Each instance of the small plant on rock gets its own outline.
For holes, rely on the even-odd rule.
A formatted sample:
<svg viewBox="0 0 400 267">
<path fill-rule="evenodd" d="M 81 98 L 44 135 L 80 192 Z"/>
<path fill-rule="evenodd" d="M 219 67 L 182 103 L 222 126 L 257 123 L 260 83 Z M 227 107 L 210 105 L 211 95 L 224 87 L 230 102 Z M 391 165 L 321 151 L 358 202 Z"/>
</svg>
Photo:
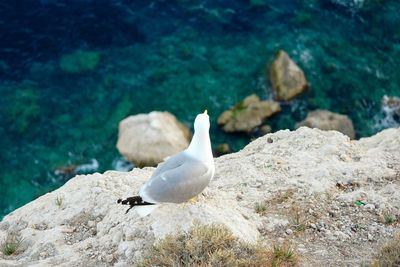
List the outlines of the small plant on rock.
<svg viewBox="0 0 400 267">
<path fill-rule="evenodd" d="M 394 223 L 398 220 L 396 220 L 396 216 L 389 214 L 385 214 L 384 217 L 384 223 L 389 225 Z"/>
<path fill-rule="evenodd" d="M 17 254 L 22 242 L 22 240 L 18 235 L 14 234 L 8 234 L 4 241 L 1 243 L 0 248 L 1 246 L 1 251 L 3 254 L 4 255 L 8 256 Z"/>
<path fill-rule="evenodd" d="M 63 200 L 61 196 L 57 196 L 55 200 L 55 202 L 56 206 L 61 207 L 63 202 Z"/>
<path fill-rule="evenodd" d="M 307 221 L 305 217 L 304 216 L 305 212 L 301 209 L 297 207 L 293 207 L 290 213 L 292 226 L 293 226 L 296 232 L 302 232 L 306 229 L 306 225 Z"/>
<path fill-rule="evenodd" d="M 296 266 L 297 264 L 297 258 L 295 254 L 293 249 L 290 246 L 286 245 L 275 245 L 273 248 L 272 253 L 272 257 L 271 266 Z"/>
<path fill-rule="evenodd" d="M 260 214 L 261 215 L 265 214 L 267 210 L 267 204 L 264 202 L 259 202 L 261 203 L 256 203 L 254 208 L 256 213 Z"/>
</svg>

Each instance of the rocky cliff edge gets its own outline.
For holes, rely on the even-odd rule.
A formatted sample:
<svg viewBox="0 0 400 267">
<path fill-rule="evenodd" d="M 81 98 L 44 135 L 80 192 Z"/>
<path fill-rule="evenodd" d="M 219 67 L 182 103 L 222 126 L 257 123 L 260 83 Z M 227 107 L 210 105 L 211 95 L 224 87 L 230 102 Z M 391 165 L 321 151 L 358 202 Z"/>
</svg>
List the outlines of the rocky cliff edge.
<svg viewBox="0 0 400 267">
<path fill-rule="evenodd" d="M 354 141 L 336 131 L 323 131 L 303 127 L 295 131 L 282 131 L 259 138 L 238 152 L 215 159 L 216 174 L 209 186 L 199 197 L 197 203 L 171 204 L 162 205 L 147 217 L 141 218 L 132 210 L 125 215 L 126 207 L 117 205 L 116 199 L 137 194 L 140 187 L 151 174 L 154 168 L 135 169 L 129 173 L 109 171 L 102 174 L 80 175 L 73 178 L 60 188 L 39 198 L 7 215 L 0 224 L 0 242 L 11 235 L 21 240 L 19 249 L 14 255 L 8 256 L 0 253 L 0 266 L 121 266 L 134 265 L 156 240 L 180 229 L 186 230 L 195 223 L 205 224 L 216 223 L 226 225 L 237 237 L 250 242 L 263 242 L 267 247 L 277 243 L 289 243 L 299 256 L 301 266 L 358 266 L 374 257 L 382 243 L 399 233 L 399 222 L 388 223 L 387 216 L 392 216 L 396 221 L 400 214 L 400 129 L 388 129 L 372 137 Z"/>
</svg>

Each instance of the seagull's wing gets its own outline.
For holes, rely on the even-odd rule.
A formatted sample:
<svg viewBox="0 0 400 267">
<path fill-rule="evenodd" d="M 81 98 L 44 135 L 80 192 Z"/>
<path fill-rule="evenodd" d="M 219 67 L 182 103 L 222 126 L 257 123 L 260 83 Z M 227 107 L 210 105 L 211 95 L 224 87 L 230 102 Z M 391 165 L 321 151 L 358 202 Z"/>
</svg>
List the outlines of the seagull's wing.
<svg viewBox="0 0 400 267">
<path fill-rule="evenodd" d="M 156 173 L 142 187 L 139 194 L 145 201 L 158 203 L 161 202 L 182 203 L 192 198 L 200 193 L 208 184 L 212 176 L 212 172 L 209 167 L 200 161 L 193 158 L 184 153 L 177 155 L 168 159 L 159 169 L 157 168 Z"/>
<path fill-rule="evenodd" d="M 171 170 L 180 166 L 184 163 L 185 155 L 184 156 L 185 150 L 167 158 L 166 161 L 159 163 L 156 169 L 153 173 L 150 179 L 150 180 L 162 173 L 168 170 Z"/>
</svg>

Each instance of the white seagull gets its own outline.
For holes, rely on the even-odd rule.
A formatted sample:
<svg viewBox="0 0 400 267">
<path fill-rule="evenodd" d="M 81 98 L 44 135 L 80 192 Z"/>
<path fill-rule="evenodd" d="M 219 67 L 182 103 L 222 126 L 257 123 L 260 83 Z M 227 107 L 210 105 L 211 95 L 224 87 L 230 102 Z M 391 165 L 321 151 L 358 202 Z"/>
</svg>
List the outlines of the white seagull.
<svg viewBox="0 0 400 267">
<path fill-rule="evenodd" d="M 147 206 L 147 209 L 137 209 L 139 215 L 144 216 L 150 213 L 156 207 L 155 204 L 166 203 L 183 203 L 195 197 L 205 189 L 213 177 L 215 172 L 214 160 L 211 147 L 211 143 L 209 133 L 210 123 L 207 110 L 203 113 L 197 115 L 194 124 L 194 134 L 190 144 L 187 149 L 168 158 L 163 162 L 159 164 L 149 180 L 144 183 L 140 189 L 138 196 L 130 197 L 124 200 L 120 199 L 116 202 L 130 206 L 126 213 L 132 208 L 136 206 Z"/>
</svg>

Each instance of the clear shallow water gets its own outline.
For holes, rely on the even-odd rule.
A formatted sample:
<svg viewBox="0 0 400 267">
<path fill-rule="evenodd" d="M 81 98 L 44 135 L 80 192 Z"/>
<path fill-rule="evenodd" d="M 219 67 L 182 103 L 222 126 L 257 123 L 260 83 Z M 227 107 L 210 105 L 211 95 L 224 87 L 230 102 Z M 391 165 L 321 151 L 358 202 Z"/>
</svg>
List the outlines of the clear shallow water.
<svg viewBox="0 0 400 267">
<path fill-rule="evenodd" d="M 248 143 L 251 137 L 240 135 L 225 135 L 216 125 L 216 119 L 221 112 L 251 93 L 255 93 L 264 98 L 271 98 L 270 86 L 265 83 L 265 71 L 278 49 L 284 49 L 302 67 L 312 87 L 307 93 L 284 106 L 283 111 L 268 122 L 274 130 L 294 128 L 294 123 L 304 118 L 309 110 L 321 108 L 346 114 L 353 120 L 358 137 L 369 136 L 384 128 L 399 126 L 399 118 L 387 118 L 381 107 L 381 98 L 385 95 L 400 96 L 400 2 L 396 1 L 208 1 L 137 1 L 133 4 L 126 1 L 44 1 L 3 1 L 0 5 L 0 197 L 0 217 L 33 199 L 60 186 L 67 181 L 70 175 L 57 175 L 56 170 L 66 166 L 88 164 L 81 172 L 102 171 L 115 168 L 123 163 L 115 148 L 118 122 L 128 115 L 156 110 L 168 110 L 189 126 L 197 113 L 207 108 L 213 119 L 212 138 L 214 146 L 227 141 L 236 151 Z M 59 59 L 78 50 L 93 51 L 100 60 L 92 70 L 70 73 L 63 71 Z"/>
</svg>

